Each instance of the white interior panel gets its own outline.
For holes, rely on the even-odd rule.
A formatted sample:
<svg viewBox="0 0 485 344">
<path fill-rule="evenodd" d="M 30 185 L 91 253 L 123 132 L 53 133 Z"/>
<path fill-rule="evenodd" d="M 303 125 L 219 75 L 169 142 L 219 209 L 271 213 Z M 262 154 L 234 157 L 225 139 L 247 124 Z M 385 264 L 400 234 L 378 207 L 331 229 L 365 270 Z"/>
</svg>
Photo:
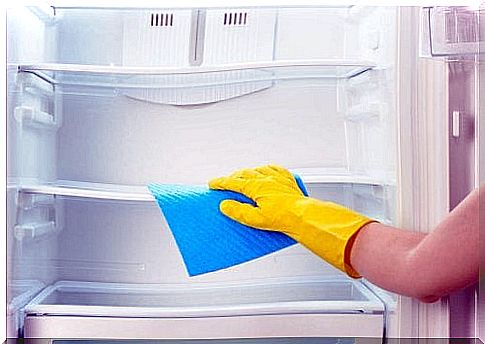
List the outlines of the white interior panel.
<svg viewBox="0 0 485 344">
<path fill-rule="evenodd" d="M 57 9 L 56 12 L 56 30 L 58 34 L 56 62 L 106 65 L 122 65 L 123 18 L 119 12 L 107 10 L 105 11 L 100 11 L 85 9 L 79 11 L 73 10 L 65 10 Z"/>
<path fill-rule="evenodd" d="M 149 11 L 126 12 L 122 15 L 123 19 L 123 66 L 185 66 L 189 65 L 189 57 L 190 37 L 192 10 L 153 10 Z"/>
<path fill-rule="evenodd" d="M 124 184 L 145 184 L 151 182 L 206 183 L 210 178 L 230 172 L 235 169 L 270 163 L 277 163 L 289 168 L 306 167 L 323 167 L 337 170 L 346 168 L 345 139 L 343 120 L 336 111 L 336 90 L 331 84 L 303 85 L 292 87 L 283 85 L 250 95 L 204 106 L 180 107 L 146 103 L 123 97 L 106 98 L 69 95 L 64 95 L 64 124 L 59 131 L 58 144 L 59 179 Z"/>
<path fill-rule="evenodd" d="M 8 10 L 7 21 L 7 61 L 11 62 L 22 63 L 42 62 L 52 60 L 54 53 L 56 38 L 56 31 L 39 18 L 29 9 L 25 7 L 13 7 Z"/>
<path fill-rule="evenodd" d="M 320 58 L 338 58 L 347 57 L 345 40 L 346 36 L 353 33 L 347 31 L 348 27 L 346 23 L 347 9 L 343 8 L 338 9 L 318 8 L 283 8 L 278 10 L 278 22 L 277 27 L 275 59 L 300 59 L 307 58 L 311 59 Z"/>
<path fill-rule="evenodd" d="M 266 61 L 273 60 L 276 14 L 276 10 L 263 10 L 240 8 L 231 8 L 233 9 L 207 10 L 206 20 L 204 48 L 204 64 L 221 64 L 233 62 L 241 62 Z"/>
</svg>

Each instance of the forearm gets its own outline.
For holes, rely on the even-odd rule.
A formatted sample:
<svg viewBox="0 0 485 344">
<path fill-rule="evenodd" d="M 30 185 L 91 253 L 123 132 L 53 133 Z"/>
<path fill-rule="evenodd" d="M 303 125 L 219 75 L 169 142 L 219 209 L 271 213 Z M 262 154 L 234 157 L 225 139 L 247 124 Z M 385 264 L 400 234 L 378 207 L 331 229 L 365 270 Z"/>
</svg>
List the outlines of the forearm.
<svg viewBox="0 0 485 344">
<path fill-rule="evenodd" d="M 353 244 L 350 257 L 352 266 L 363 276 L 370 281 L 388 290 L 427 301 L 433 301 L 454 291 L 476 282 L 478 277 L 479 255 L 478 243 L 479 239 L 478 206 L 479 191 L 477 190 L 471 194 L 442 221 L 434 230 L 427 234 L 405 231 L 377 223 L 372 223 L 363 227 L 357 235 Z"/>
<path fill-rule="evenodd" d="M 240 170 L 227 177 L 217 178 L 209 182 L 210 188 L 218 190 L 228 190 L 241 193 L 255 201 L 256 206 L 231 200 L 221 202 L 220 209 L 226 216 L 245 225 L 259 229 L 283 232 L 299 242 L 320 257 L 339 269 L 354 277 L 361 275 L 382 288 L 426 301 L 432 301 L 477 280 L 478 274 L 478 191 L 474 193 L 452 211 L 437 228 L 427 235 L 398 229 L 377 223 L 369 223 L 370 219 L 363 215 L 331 202 L 326 202 L 304 196 L 291 173 L 280 166 L 268 165 L 252 169 Z"/>
<path fill-rule="evenodd" d="M 364 277 L 371 282 L 387 290 L 401 294 L 416 297 L 417 288 L 414 272 L 411 265 L 411 259 L 412 253 L 424 238 L 426 234 L 402 230 L 389 226 L 378 223 L 370 223 L 362 228 L 359 232 L 353 244 L 350 257 L 352 266 Z"/>
</svg>

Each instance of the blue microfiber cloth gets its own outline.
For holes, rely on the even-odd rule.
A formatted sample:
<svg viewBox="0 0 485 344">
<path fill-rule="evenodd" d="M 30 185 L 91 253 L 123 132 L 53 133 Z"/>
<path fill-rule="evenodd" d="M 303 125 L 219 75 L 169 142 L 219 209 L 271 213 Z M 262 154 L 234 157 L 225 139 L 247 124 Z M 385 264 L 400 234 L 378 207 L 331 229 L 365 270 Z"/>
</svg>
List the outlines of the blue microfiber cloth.
<svg viewBox="0 0 485 344">
<path fill-rule="evenodd" d="M 155 198 L 172 232 L 182 256 L 189 275 L 194 276 L 226 268 L 252 260 L 295 244 L 294 240 L 283 233 L 259 230 L 243 225 L 224 216 L 219 209 L 219 205 L 222 200 L 231 199 L 246 203 L 255 204 L 252 200 L 241 194 L 229 191 L 210 190 L 206 187 L 185 185 L 152 183 L 147 186 Z M 303 194 L 308 195 L 307 191 L 299 176 L 294 176 Z"/>
</svg>

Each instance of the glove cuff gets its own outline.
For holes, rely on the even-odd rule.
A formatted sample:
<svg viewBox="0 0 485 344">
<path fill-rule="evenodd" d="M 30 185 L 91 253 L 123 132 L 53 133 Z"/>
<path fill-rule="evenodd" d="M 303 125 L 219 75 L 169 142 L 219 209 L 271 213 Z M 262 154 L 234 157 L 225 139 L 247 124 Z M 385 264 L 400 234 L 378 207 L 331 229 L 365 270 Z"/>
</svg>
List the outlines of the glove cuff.
<svg viewBox="0 0 485 344">
<path fill-rule="evenodd" d="M 344 270 L 342 271 L 346 272 L 346 274 L 352 278 L 357 279 L 362 277 L 353 267 L 351 264 L 351 254 L 353 245 L 358 234 L 362 229 L 362 228 L 368 224 L 373 222 L 377 222 L 378 221 L 367 219 L 370 220 L 366 222 L 358 229 L 355 232 L 346 243 L 344 254 Z"/>
<path fill-rule="evenodd" d="M 353 278 L 361 278 L 360 274 L 350 265 L 350 254 L 354 240 L 361 228 L 370 223 L 375 221 L 344 207 L 331 202 L 324 202 L 307 198 L 307 202 L 304 213 L 300 218 L 302 220 L 300 234 L 294 238 L 311 251 L 338 269 L 344 272 L 349 276 Z"/>
</svg>

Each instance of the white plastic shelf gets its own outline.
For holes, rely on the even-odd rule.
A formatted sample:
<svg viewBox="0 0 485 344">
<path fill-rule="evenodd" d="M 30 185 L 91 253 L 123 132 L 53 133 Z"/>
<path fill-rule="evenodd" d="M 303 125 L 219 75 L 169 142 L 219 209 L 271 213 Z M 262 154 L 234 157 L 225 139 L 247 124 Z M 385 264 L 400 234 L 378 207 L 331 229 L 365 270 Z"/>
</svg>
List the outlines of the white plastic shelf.
<svg viewBox="0 0 485 344">
<path fill-rule="evenodd" d="M 347 279 L 299 278 L 280 278 L 233 283 L 205 283 L 150 285 L 60 281 L 45 289 L 26 306 L 26 314 L 38 314 L 84 316 L 108 316 L 174 318 L 266 315 L 271 314 L 306 314 L 310 313 L 335 314 L 382 314 L 385 306 L 373 293 L 360 282 Z"/>
<path fill-rule="evenodd" d="M 132 67 L 97 65 L 59 64 L 51 64 L 47 63 L 17 66 L 19 72 L 25 72 L 32 73 L 53 84 L 60 85 L 70 85 L 108 87 L 139 88 L 155 88 L 160 89 L 167 88 L 201 87 L 263 81 L 298 79 L 329 78 L 350 78 L 377 67 L 374 63 L 368 61 L 350 60 L 316 60 L 282 60 L 208 66 L 186 67 L 177 68 L 173 67 Z"/>
<path fill-rule="evenodd" d="M 358 337 L 381 337 L 384 330 L 385 308 L 382 302 L 360 282 L 347 279 L 329 279 L 301 277 L 297 278 L 254 280 L 246 282 L 216 284 L 212 283 L 181 285 L 139 285 L 81 282 L 59 282 L 47 288 L 26 307 L 25 337 L 64 338 L 85 338 L 144 339 L 158 338 L 171 339 L 201 339 L 311 337 Z"/>
<path fill-rule="evenodd" d="M 153 202 L 154 199 L 147 187 L 139 185 L 128 185 L 110 184 L 60 180 L 52 184 L 22 184 L 19 186 L 9 186 L 17 188 L 22 193 L 33 194 L 56 195 L 70 197 L 76 197 L 111 200 L 145 202 Z M 309 175 L 301 175 L 304 182 L 310 189 L 314 186 L 317 187 L 323 184 L 338 184 L 378 186 L 387 185 L 387 183 L 366 177 L 357 177 L 333 175 L 326 176 L 309 174 Z"/>
<path fill-rule="evenodd" d="M 128 201 L 153 202 L 155 200 L 146 186 L 144 186 L 107 184 L 82 182 L 60 181 L 55 184 L 24 185 L 18 188 L 21 193 L 35 194 L 56 195 L 70 197 L 77 197 L 109 200 Z"/>
</svg>

